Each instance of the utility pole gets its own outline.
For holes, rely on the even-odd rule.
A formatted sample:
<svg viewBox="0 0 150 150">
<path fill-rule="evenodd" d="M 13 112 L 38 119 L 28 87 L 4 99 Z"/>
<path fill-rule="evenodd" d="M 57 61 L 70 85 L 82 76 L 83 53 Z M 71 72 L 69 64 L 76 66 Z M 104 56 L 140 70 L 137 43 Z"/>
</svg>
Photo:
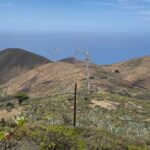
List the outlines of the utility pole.
<svg viewBox="0 0 150 150">
<path fill-rule="evenodd" d="M 74 97 L 74 124 L 73 124 L 75 128 L 76 126 L 76 118 L 77 106 L 76 108 L 77 104 L 77 83 L 75 83 Z"/>
<path fill-rule="evenodd" d="M 49 52 L 55 55 L 55 58 L 54 63 L 57 64 L 57 60 L 58 52 L 59 50 L 55 48 L 56 49 L 54 49 Z M 56 85 L 57 73 L 57 69 L 55 66 L 55 75 L 54 79 L 55 77 L 54 82 L 54 94 L 53 92 L 54 96 L 53 98 L 55 97 L 56 91 Z M 54 111 L 54 99 L 53 99 L 52 103 L 52 107 L 53 119 L 53 127 L 55 123 L 54 120 L 55 118 L 54 113 L 55 109 Z"/>
<path fill-rule="evenodd" d="M 87 87 L 89 93 L 90 89 L 90 79 L 89 66 L 89 59 L 90 61 L 89 57 L 89 53 L 87 52 L 85 53 L 86 59 L 86 73 Z"/>
<path fill-rule="evenodd" d="M 86 82 L 88 93 L 90 92 L 90 77 L 89 64 L 90 59 L 89 54 L 88 52 L 80 50 L 81 49 L 77 49 L 76 52 L 76 53 L 80 52 L 79 53 L 85 56 L 85 64 L 86 78 Z"/>
<path fill-rule="evenodd" d="M 57 59 L 59 50 L 56 48 L 55 49 L 48 51 L 52 54 L 56 56 L 55 57 L 54 63 L 57 63 L 58 60 Z"/>
</svg>

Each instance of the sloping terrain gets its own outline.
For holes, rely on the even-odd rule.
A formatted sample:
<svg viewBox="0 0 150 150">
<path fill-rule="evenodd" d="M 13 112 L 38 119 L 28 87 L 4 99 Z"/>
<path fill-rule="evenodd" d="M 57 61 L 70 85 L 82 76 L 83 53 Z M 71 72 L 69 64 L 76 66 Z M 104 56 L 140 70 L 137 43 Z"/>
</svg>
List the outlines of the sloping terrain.
<svg viewBox="0 0 150 150">
<path fill-rule="evenodd" d="M 73 92 L 74 88 L 74 83 L 75 79 L 78 79 L 80 81 L 83 77 L 84 79 L 84 74 L 83 69 L 78 68 L 74 65 L 69 63 L 58 62 L 60 63 L 50 63 L 39 67 L 30 71 L 15 78 L 14 78 L 1 87 L 1 88 L 5 90 L 2 90 L 9 95 L 13 95 L 14 94 L 18 91 L 23 91 L 28 93 L 33 96 L 49 96 L 47 95 L 62 93 Z M 81 84 L 77 85 L 80 86 L 80 85 Z"/>
<path fill-rule="evenodd" d="M 78 89 L 85 88 L 86 86 L 86 79 L 85 66 L 82 62 L 75 64 L 70 63 L 66 62 L 57 62 L 59 63 L 54 63 L 43 65 L 14 78 L 5 84 L 0 86 L 3 91 L 9 95 L 13 95 L 18 91 L 23 91 L 28 93 L 33 96 L 45 96 L 49 95 L 53 93 L 62 93 L 73 92 L 73 89 L 75 78 L 78 83 Z M 90 75 L 91 90 L 92 92 L 101 91 L 108 91 L 112 93 L 117 93 L 122 95 L 135 96 L 139 96 L 145 95 L 146 99 L 150 97 L 148 93 L 149 93 L 150 89 L 150 66 L 149 68 L 150 61 L 150 57 L 144 57 L 136 59 L 130 60 L 126 62 L 110 65 L 103 66 L 99 66 L 92 64 L 90 66 L 90 71 L 91 77 Z"/>
<path fill-rule="evenodd" d="M 79 60 L 74 57 L 69 57 L 59 60 L 59 62 L 64 62 L 68 63 L 75 64 L 83 63 L 83 61 Z"/>
<path fill-rule="evenodd" d="M 0 51 L 0 84 L 6 82 L 12 78 L 16 77 L 16 76 L 26 72 L 43 64 L 45 64 L 51 62 L 47 59 L 43 57 L 24 50 L 23 49 L 13 48 L 10 48 Z"/>
<path fill-rule="evenodd" d="M 139 58 L 116 64 L 108 65 L 104 66 L 100 66 L 99 71 L 98 69 L 95 75 L 96 78 L 101 81 L 101 86 L 102 84 L 105 88 L 110 90 L 111 91 L 124 93 L 125 95 L 130 94 L 127 92 L 131 92 L 129 93 L 134 94 L 134 92 L 140 94 L 140 92 L 143 92 L 150 91 L 150 65 L 149 67 L 150 62 L 150 58 L 148 55 L 147 57 L 143 57 Z"/>
<path fill-rule="evenodd" d="M 72 57 L 67 57 L 69 58 L 65 58 L 61 60 L 58 61 L 60 62 L 66 62 L 74 64 L 76 63 L 76 58 Z"/>
<path fill-rule="evenodd" d="M 15 77 L 4 84 L 0 86 L 1 91 L 7 95 L 10 95 L 9 101 L 14 105 L 10 113 L 6 111 L 9 107 L 3 103 L 1 105 L 2 116 L 6 115 L 10 115 L 10 119 L 15 117 L 15 115 L 22 116 L 27 118 L 26 122 L 11 138 L 11 142 L 9 139 L 5 142 L 14 144 L 19 137 L 20 142 L 15 143 L 13 149 L 40 149 L 41 144 L 45 149 L 48 148 L 51 143 L 51 139 L 53 138 L 52 145 L 56 149 L 63 149 L 56 147 L 64 144 L 66 150 L 66 143 L 69 144 L 77 145 L 77 141 L 82 139 L 85 142 L 79 145 L 88 146 L 81 149 L 90 150 L 97 149 L 120 150 L 141 149 L 150 150 L 150 145 L 149 141 L 150 137 L 150 80 L 149 67 L 150 57 L 144 57 L 135 59 L 120 63 L 111 65 L 99 66 L 92 64 L 90 66 L 90 72 L 91 94 L 87 93 L 86 88 L 86 78 L 85 65 L 82 61 L 78 63 L 62 62 L 44 64 L 27 72 Z M 23 91 L 29 94 L 29 99 L 24 101 L 21 106 L 10 101 L 14 94 L 19 91 Z M 74 115 L 74 82 L 78 83 L 77 99 L 76 128 L 72 128 L 74 120 L 73 121 Z M 72 129 L 80 135 L 78 136 L 72 132 Z M 2 133 L 6 133 L 5 128 L 4 128 Z M 75 143 L 70 140 L 75 138 Z M 2 143 L 2 146 L 5 147 L 6 143 Z M 5 100 L 2 98 L 3 102 L 8 102 Z M 43 142 L 43 136 L 45 139 Z"/>
</svg>

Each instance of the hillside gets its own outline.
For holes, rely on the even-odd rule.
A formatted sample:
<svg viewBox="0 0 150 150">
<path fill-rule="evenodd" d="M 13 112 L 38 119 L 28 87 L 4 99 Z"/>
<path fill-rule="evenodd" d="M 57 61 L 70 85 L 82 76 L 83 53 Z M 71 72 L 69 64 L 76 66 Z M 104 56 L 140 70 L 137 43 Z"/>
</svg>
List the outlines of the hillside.
<svg viewBox="0 0 150 150">
<path fill-rule="evenodd" d="M 43 64 L 46 64 L 50 62 L 49 60 L 43 57 L 36 54 L 34 54 L 25 50 L 16 48 L 7 48 L 9 49 L 5 49 L 1 51 L 0 52 L 0 84 L 1 84 L 11 79 L 12 78 L 16 77 L 16 76 L 26 72 Z"/>
<path fill-rule="evenodd" d="M 18 91 L 24 91 L 28 93 L 33 96 L 45 96 L 51 94 L 56 87 L 57 93 L 62 92 L 66 93 L 67 92 L 73 92 L 73 87 L 75 78 L 79 85 L 81 91 L 85 86 L 86 82 L 85 77 L 85 72 L 84 63 L 73 64 L 67 61 L 68 62 L 61 62 L 43 65 L 37 68 L 31 70 L 19 76 L 14 78 L 5 84 L 1 86 L 4 92 L 8 94 L 8 95 L 12 95 Z M 150 62 L 150 57 L 144 57 L 142 58 L 134 59 L 129 61 L 111 65 L 101 66 L 94 65 L 90 64 L 90 70 L 91 78 L 90 76 L 91 90 L 92 92 L 99 91 L 108 91 L 112 93 L 126 94 L 132 96 L 139 96 L 150 91 L 150 69 L 148 65 Z M 149 98 L 149 94 L 147 94 Z"/>
<path fill-rule="evenodd" d="M 141 57 L 143 58 L 133 59 L 128 61 L 110 65 L 98 66 L 99 65 L 90 64 L 90 74 L 91 92 L 87 94 L 86 86 L 85 65 L 83 62 L 74 64 L 67 62 L 61 62 L 44 64 L 15 77 L 4 84 L 0 86 L 0 91 L 4 93 L 4 97 L 1 97 L 0 104 L 0 121 L 5 117 L 5 122 L 0 123 L 5 128 L 2 128 L 1 135 L 2 139 L 9 129 L 14 132 L 10 135 L 12 140 L 4 138 L 5 143 L 0 139 L 0 145 L 4 148 L 11 143 L 12 143 L 14 150 L 19 149 L 31 149 L 38 150 L 42 148 L 46 149 L 50 147 L 50 149 L 66 150 L 70 150 L 70 148 L 76 149 L 91 150 L 95 149 L 100 150 L 134 150 L 139 149 L 150 150 L 150 145 L 149 141 L 150 137 L 150 88 L 149 86 L 150 82 L 149 65 L 150 57 Z M 22 104 L 18 105 L 18 100 L 12 98 L 19 90 L 29 94 L 29 99 L 24 100 Z M 76 128 L 72 127 L 74 122 L 74 83 L 78 82 L 76 113 Z M 19 127 L 14 119 L 16 116 L 23 121 L 23 126 Z M 10 125 L 16 125 L 15 127 Z"/>
<path fill-rule="evenodd" d="M 113 65 L 103 67 L 104 70 L 108 70 L 106 72 L 110 74 L 111 78 L 117 81 L 117 80 L 123 85 L 131 88 L 144 89 L 150 90 L 150 65 L 149 67 L 150 61 L 150 56 L 146 56 L 148 57 L 144 57 L 132 59 L 128 61 L 119 63 L 117 64 L 111 64 Z"/>
<path fill-rule="evenodd" d="M 76 59 L 75 57 L 67 57 L 69 58 L 66 58 L 59 60 L 59 62 L 63 62 L 75 64 L 76 63 L 81 63 L 81 61 Z"/>
<path fill-rule="evenodd" d="M 73 82 L 75 78 L 78 78 L 79 82 L 83 77 L 84 79 L 83 71 L 80 71 L 81 69 L 70 63 L 58 62 L 60 63 L 51 63 L 44 65 L 43 65 L 17 77 L 14 78 L 5 84 L 0 87 L 5 90 L 2 90 L 9 95 L 12 95 L 18 91 L 23 91 L 28 93 L 33 96 L 46 96 L 54 93 L 57 94 L 55 93 L 65 92 L 63 93 L 69 92 L 73 92 L 73 86 L 74 82 Z"/>
</svg>

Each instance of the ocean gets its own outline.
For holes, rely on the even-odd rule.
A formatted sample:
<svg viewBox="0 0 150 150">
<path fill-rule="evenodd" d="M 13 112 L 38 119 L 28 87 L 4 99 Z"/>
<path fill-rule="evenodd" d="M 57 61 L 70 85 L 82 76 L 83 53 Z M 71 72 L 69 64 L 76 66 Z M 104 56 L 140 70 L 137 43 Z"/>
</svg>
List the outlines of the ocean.
<svg viewBox="0 0 150 150">
<path fill-rule="evenodd" d="M 110 64 L 130 59 L 132 58 L 150 55 L 150 34 L 146 33 L 109 33 L 103 32 L 95 33 L 85 32 L 87 33 L 81 32 L 76 33 L 62 32 L 0 32 L 0 50 L 4 49 L 5 48 L 22 48 L 29 51 L 39 54 L 54 60 L 54 59 L 61 59 L 66 57 L 75 56 L 75 51 L 78 47 L 82 50 L 88 51 L 90 53 L 91 61 L 98 64 Z M 50 51 L 57 48 L 59 51 L 57 57 L 52 53 Z M 81 59 L 84 59 L 83 55 L 79 53 L 78 57 Z"/>
</svg>

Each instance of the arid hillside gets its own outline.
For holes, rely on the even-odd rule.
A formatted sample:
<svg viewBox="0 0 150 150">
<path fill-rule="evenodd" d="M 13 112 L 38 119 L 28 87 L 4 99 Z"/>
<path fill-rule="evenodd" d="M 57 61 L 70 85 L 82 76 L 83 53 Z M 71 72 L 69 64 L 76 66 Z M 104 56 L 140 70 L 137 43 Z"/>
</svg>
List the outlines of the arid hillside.
<svg viewBox="0 0 150 150">
<path fill-rule="evenodd" d="M 83 69 L 81 69 L 72 64 L 68 63 L 61 62 L 57 63 L 50 63 L 39 67 L 12 79 L 8 82 L 0 87 L 5 90 L 2 90 L 9 95 L 12 95 L 18 91 L 21 91 L 29 93 L 32 96 L 47 96 L 51 94 L 73 92 L 73 88 L 74 82 L 77 78 L 80 82 L 84 77 L 84 73 Z"/>
<path fill-rule="evenodd" d="M 47 64 L 47 63 L 51 62 L 51 61 L 43 57 L 36 54 L 34 54 L 25 50 L 16 48 L 7 48 L 9 49 L 5 49 L 1 51 L 0 52 L 0 84 L 4 83 L 11 79 L 12 78 L 16 77 L 16 76 L 26 72 L 43 64 Z"/>
<path fill-rule="evenodd" d="M 1 139 L 0 144 L 3 149 L 8 145 L 12 143 L 14 149 L 35 149 L 39 150 L 43 144 L 45 145 L 44 149 L 48 148 L 52 138 L 54 141 L 51 145 L 63 145 L 58 143 L 63 143 L 66 150 L 66 143 L 77 145 L 77 141 L 82 139 L 84 142 L 83 146 L 85 146 L 85 150 L 101 149 L 116 150 L 138 149 L 142 149 L 149 150 L 150 146 L 149 142 L 150 136 L 150 77 L 150 57 L 148 56 L 110 65 L 100 65 L 90 64 L 89 68 L 90 74 L 90 91 L 87 91 L 87 84 L 85 67 L 85 63 L 81 61 L 77 61 L 73 58 L 69 58 L 56 62 L 41 65 L 12 78 L 3 84 L 0 85 L 0 115 L 1 125 L 8 128 L 3 128 L 1 135 L 5 136 L 9 127 L 13 134 L 11 134 L 11 139 L 5 139 L 5 144 Z M 77 82 L 78 86 L 76 94 L 76 106 L 75 103 L 75 96 L 74 94 L 75 82 Z M 22 126 L 18 129 L 18 120 L 16 123 L 16 117 L 21 119 Z M 77 128 L 72 127 L 76 121 Z M 45 137 L 44 143 L 43 141 L 43 137 Z M 76 112 L 76 120 L 75 117 L 75 110 Z"/>
<path fill-rule="evenodd" d="M 79 91 L 86 88 L 86 79 L 85 64 L 82 62 L 75 63 L 66 61 L 65 62 L 51 63 L 43 65 L 24 73 L 19 76 L 15 77 L 9 81 L 2 85 L 0 87 L 5 95 L 14 95 L 16 92 L 21 91 L 27 92 L 31 96 L 47 96 L 53 94 L 68 93 L 74 91 L 74 86 L 75 80 L 78 84 L 78 89 Z M 104 91 L 108 91 L 112 93 L 117 93 L 122 95 L 135 96 L 139 97 L 144 95 L 146 99 L 149 98 L 150 84 L 150 66 L 149 68 L 150 61 L 150 57 L 148 56 L 146 57 L 139 58 L 116 64 L 100 66 L 92 64 L 90 66 L 90 76 L 91 92 Z"/>
<path fill-rule="evenodd" d="M 150 89 L 150 65 L 149 67 L 150 61 L 150 56 L 146 56 L 148 57 L 143 57 L 134 59 L 124 62 L 104 67 L 104 70 L 108 70 L 106 71 L 111 73 L 109 74 L 112 75 L 112 79 L 114 74 L 114 80 L 119 80 L 118 83 L 120 80 L 120 84 L 125 86 L 125 85 L 130 88 L 143 89 Z"/>
</svg>

